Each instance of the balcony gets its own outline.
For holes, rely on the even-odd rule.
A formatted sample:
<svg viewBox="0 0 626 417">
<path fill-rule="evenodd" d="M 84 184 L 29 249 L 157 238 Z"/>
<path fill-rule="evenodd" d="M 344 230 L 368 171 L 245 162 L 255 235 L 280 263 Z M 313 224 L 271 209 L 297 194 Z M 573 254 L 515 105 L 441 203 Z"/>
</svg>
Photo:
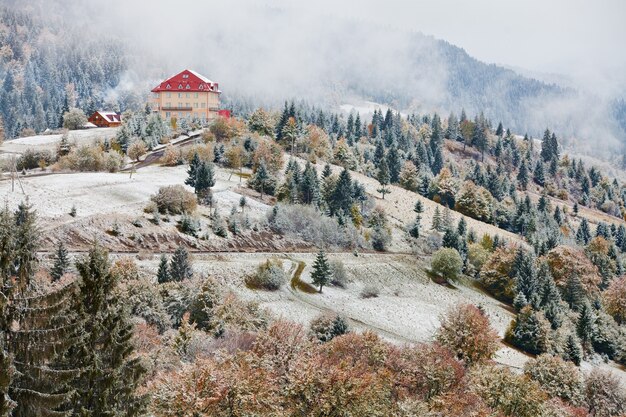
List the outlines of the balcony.
<svg viewBox="0 0 626 417">
<path fill-rule="evenodd" d="M 165 106 L 160 109 L 163 111 L 192 111 L 193 108 L 191 106 L 187 107 L 169 106 Z"/>
</svg>

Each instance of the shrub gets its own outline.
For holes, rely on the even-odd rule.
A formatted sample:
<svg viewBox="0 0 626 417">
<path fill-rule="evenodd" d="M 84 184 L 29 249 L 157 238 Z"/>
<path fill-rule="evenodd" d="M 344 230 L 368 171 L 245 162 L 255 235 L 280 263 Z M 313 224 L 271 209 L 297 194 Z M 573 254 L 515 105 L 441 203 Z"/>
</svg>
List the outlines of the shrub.
<svg viewBox="0 0 626 417">
<path fill-rule="evenodd" d="M 477 394 L 491 407 L 507 416 L 524 417 L 535 417 L 544 415 L 544 404 L 547 396 L 542 391 L 538 383 L 529 379 L 526 375 L 515 375 L 508 369 L 500 367 L 494 365 L 476 368 L 472 370 L 470 377 L 470 389 Z"/>
<path fill-rule="evenodd" d="M 136 140 L 129 146 L 127 150 L 127 155 L 133 160 L 137 160 L 135 161 L 139 162 L 140 157 L 146 153 L 147 149 L 146 145 L 142 140 L 138 139 L 139 140 Z"/>
<path fill-rule="evenodd" d="M 36 168 L 40 166 L 40 162 L 43 161 L 45 165 L 49 165 L 54 162 L 54 157 L 51 151 L 43 150 L 36 151 L 32 149 L 28 149 L 16 160 L 16 166 L 17 170 L 27 170 Z"/>
<path fill-rule="evenodd" d="M 626 322 L 626 275 L 612 281 L 607 289 L 603 292 L 602 297 L 605 309 L 618 323 L 622 324 Z"/>
<path fill-rule="evenodd" d="M 161 187 L 157 193 L 150 198 L 156 205 L 159 212 L 163 214 L 169 213 L 170 214 L 193 213 L 197 206 L 197 202 L 195 194 L 186 190 L 182 185 L 169 186 Z"/>
<path fill-rule="evenodd" d="M 372 248 L 377 251 L 382 251 L 380 252 L 386 251 L 388 246 L 391 241 L 391 235 L 389 231 L 386 227 L 382 226 L 375 226 L 371 238 Z"/>
<path fill-rule="evenodd" d="M 258 266 L 255 273 L 246 277 L 245 282 L 248 287 L 258 289 L 264 289 L 272 291 L 278 290 L 287 280 L 287 276 L 284 270 L 282 261 L 278 259 L 268 259 L 267 261 Z"/>
<path fill-rule="evenodd" d="M 432 272 L 448 280 L 456 280 L 461 273 L 463 262 L 461 257 L 456 249 L 450 248 L 443 248 L 436 251 L 432 258 L 431 263 Z"/>
<path fill-rule="evenodd" d="M 140 274 L 139 269 L 135 261 L 131 257 L 125 256 L 117 260 L 116 260 L 111 268 L 111 273 L 116 275 L 123 282 L 132 281 L 140 279 Z"/>
<path fill-rule="evenodd" d="M 481 281 L 487 291 L 497 299 L 511 304 L 516 294 L 516 282 L 510 277 L 512 268 L 516 254 L 516 249 L 513 247 L 503 247 L 495 250 L 483 266 L 480 275 Z"/>
<path fill-rule="evenodd" d="M 144 280 L 138 279 L 132 281 L 128 281 L 125 286 L 125 300 L 130 310 L 130 314 L 143 318 L 148 324 L 156 326 L 161 333 L 170 328 L 171 324 L 170 317 L 166 309 L 157 287 Z"/>
<path fill-rule="evenodd" d="M 330 260 L 330 266 L 332 274 L 331 283 L 336 286 L 343 288 L 346 288 L 348 281 L 347 273 L 344 266 L 343 262 L 340 260 Z"/>
<path fill-rule="evenodd" d="M 352 223 L 348 222 L 344 226 L 339 227 L 336 219 L 325 216 L 313 207 L 306 205 L 289 205 L 277 204 L 274 210 L 270 210 L 269 219 L 270 225 L 273 230 L 279 233 L 292 237 L 299 238 L 306 242 L 318 247 L 335 247 L 348 248 L 363 247 L 364 243 L 363 239 L 358 231 Z"/>
<path fill-rule="evenodd" d="M 607 417 L 620 415 L 626 411 L 626 399 L 619 379 L 611 372 L 598 369 L 594 367 L 590 374 L 587 377 L 585 383 L 585 395 L 590 414 L 595 417 Z"/>
<path fill-rule="evenodd" d="M 488 319 L 483 312 L 473 305 L 468 304 L 464 304 L 457 307 L 451 308 L 445 315 L 441 317 L 441 325 L 436 334 L 437 341 L 443 346 L 448 348 L 455 354 L 458 359 L 463 361 L 468 365 L 485 362 L 491 359 L 495 353 L 499 348 L 499 338 L 495 330 L 491 327 Z"/>
<path fill-rule="evenodd" d="M 364 299 L 373 298 L 377 298 L 379 295 L 380 291 L 376 286 L 370 285 L 366 285 L 362 290 L 360 294 L 360 297 Z"/>
<path fill-rule="evenodd" d="M 581 405 L 583 401 L 583 381 L 581 373 L 575 365 L 571 362 L 567 362 L 560 358 L 547 354 L 543 354 L 534 359 L 529 360 L 524 367 L 524 374 L 533 380 L 537 382 L 550 397 L 557 397 L 574 405 Z"/>
<path fill-rule="evenodd" d="M 349 332 L 349 327 L 346 319 L 339 315 L 327 314 L 322 314 L 314 319 L 311 323 L 310 328 L 312 337 L 322 342 L 327 342 L 338 336 L 343 335 Z"/>
<path fill-rule="evenodd" d="M 391 369 L 397 369 L 400 374 L 397 383 L 408 388 L 409 394 L 417 394 L 423 401 L 428 401 L 446 392 L 452 391 L 461 384 L 465 371 L 462 363 L 458 361 L 450 350 L 436 343 L 421 344 L 403 350 L 397 363 L 392 362 Z"/>
<path fill-rule="evenodd" d="M 71 150 L 70 153 L 60 158 L 57 164 L 58 168 L 68 170 L 84 172 L 87 171 L 102 171 L 115 172 L 122 168 L 124 161 L 123 156 L 116 151 L 111 150 L 105 151 L 98 145 L 83 145 Z"/>
<path fill-rule="evenodd" d="M 161 159 L 162 164 L 166 166 L 174 166 L 179 165 L 183 163 L 183 159 L 182 152 L 178 149 L 173 147 L 172 145 L 168 144 Z"/>
<path fill-rule="evenodd" d="M 81 128 L 89 121 L 82 110 L 75 108 L 73 108 L 63 114 L 63 127 L 66 129 L 73 130 Z"/>
<path fill-rule="evenodd" d="M 179 228 L 181 232 L 192 236 L 197 237 L 198 233 L 200 229 L 200 224 L 198 220 L 193 218 L 186 214 L 183 214 L 179 223 Z"/>
</svg>

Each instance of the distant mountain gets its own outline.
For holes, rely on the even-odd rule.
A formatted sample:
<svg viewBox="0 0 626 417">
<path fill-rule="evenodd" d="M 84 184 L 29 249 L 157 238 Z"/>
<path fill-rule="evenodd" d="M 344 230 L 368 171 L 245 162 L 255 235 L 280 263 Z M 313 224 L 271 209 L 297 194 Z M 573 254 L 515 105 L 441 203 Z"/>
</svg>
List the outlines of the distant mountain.
<svg viewBox="0 0 626 417">
<path fill-rule="evenodd" d="M 64 8 L 73 13 L 70 18 L 52 15 L 58 8 L 33 0 L 39 7 L 26 8 L 21 2 L 6 0 L 10 5 L 0 11 L 0 77 L 3 87 L 0 96 L 0 113 L 9 136 L 16 136 L 25 128 L 40 130 L 56 126 L 66 106 L 77 105 L 87 112 L 104 106 L 118 110 L 142 106 L 151 83 L 189 66 L 220 82 L 226 102 L 250 108 L 257 105 L 280 106 L 287 99 L 303 100 L 311 103 L 338 107 L 347 102 L 363 100 L 384 104 L 405 112 L 459 112 L 464 108 L 469 116 L 482 112 L 495 123 L 501 121 L 514 131 L 538 136 L 548 126 L 567 144 L 575 145 L 586 151 L 598 151 L 598 146 L 586 148 L 592 138 L 600 138 L 615 148 L 620 144 L 626 119 L 622 103 L 521 75 L 513 70 L 479 61 L 459 47 L 420 33 L 411 33 L 330 16 L 322 22 L 282 9 L 260 7 L 234 11 L 225 6 L 210 13 L 224 15 L 205 26 L 202 10 L 183 18 L 192 26 L 197 23 L 197 31 L 172 36 L 158 27 L 160 8 L 136 10 L 128 8 L 105 17 L 86 12 L 80 17 L 82 3 Z M 124 24 L 140 15 L 142 25 Z"/>
</svg>

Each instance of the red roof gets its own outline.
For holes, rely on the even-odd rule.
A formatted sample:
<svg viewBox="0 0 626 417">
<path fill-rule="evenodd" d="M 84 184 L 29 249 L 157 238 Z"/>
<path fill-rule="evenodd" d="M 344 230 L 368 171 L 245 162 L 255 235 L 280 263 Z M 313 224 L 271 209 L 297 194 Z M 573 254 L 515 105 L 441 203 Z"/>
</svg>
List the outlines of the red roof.
<svg viewBox="0 0 626 417">
<path fill-rule="evenodd" d="M 169 91 L 181 92 L 179 91 L 194 92 L 212 91 L 220 93 L 218 86 L 218 83 L 213 82 L 200 74 L 187 69 L 165 80 L 150 91 L 154 92 Z"/>
</svg>

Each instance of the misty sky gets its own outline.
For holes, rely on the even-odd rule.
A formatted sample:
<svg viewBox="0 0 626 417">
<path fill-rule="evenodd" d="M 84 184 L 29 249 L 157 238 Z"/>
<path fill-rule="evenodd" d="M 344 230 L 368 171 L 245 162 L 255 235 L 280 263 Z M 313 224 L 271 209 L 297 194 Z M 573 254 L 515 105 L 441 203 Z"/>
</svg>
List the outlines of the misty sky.
<svg viewBox="0 0 626 417">
<path fill-rule="evenodd" d="M 483 61 L 548 73 L 559 73 L 583 79 L 600 76 L 624 80 L 626 73 L 626 1 L 622 0 L 390 0 L 381 1 L 377 0 L 338 1 L 334 0 L 301 1 L 274 0 L 265 3 L 290 8 L 299 8 L 310 13 L 331 14 L 408 30 L 419 31 L 445 40 L 463 48 L 471 55 Z"/>
</svg>

